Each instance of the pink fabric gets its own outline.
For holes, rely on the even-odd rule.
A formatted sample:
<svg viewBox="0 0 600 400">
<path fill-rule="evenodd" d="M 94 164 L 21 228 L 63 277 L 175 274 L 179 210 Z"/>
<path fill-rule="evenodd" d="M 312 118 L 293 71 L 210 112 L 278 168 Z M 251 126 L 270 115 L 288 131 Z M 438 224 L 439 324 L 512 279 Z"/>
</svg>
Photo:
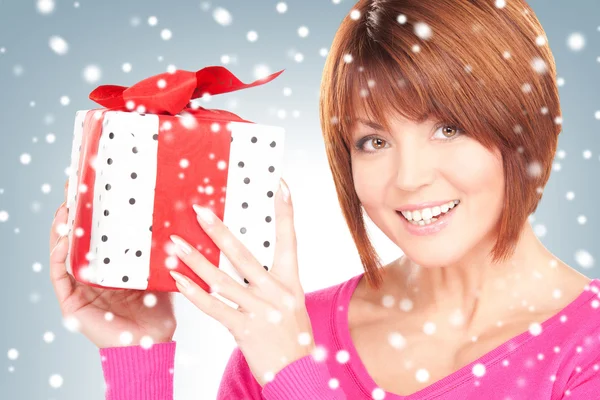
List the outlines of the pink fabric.
<svg viewBox="0 0 600 400">
<path fill-rule="evenodd" d="M 402 400 L 433 399 L 442 400 L 467 399 L 535 400 L 551 400 L 568 399 L 583 400 L 600 399 L 600 279 L 596 279 L 574 300 L 560 312 L 543 322 L 539 333 L 533 329 L 516 336 L 468 365 L 415 393 L 405 396 L 385 392 L 378 388 L 359 358 L 350 336 L 347 309 L 350 297 L 363 275 L 362 273 L 340 284 L 306 294 L 306 304 L 311 320 L 316 344 L 326 350 L 327 357 L 324 362 L 317 362 L 310 355 L 292 363 L 275 375 L 274 380 L 261 387 L 252 375 L 243 354 L 237 348 L 232 352 L 220 384 L 217 400 L 241 399 L 248 400 L 304 400 L 308 399 L 337 400 L 373 399 Z M 175 342 L 156 345 L 146 351 L 136 346 L 99 350 L 104 359 L 102 364 L 107 386 L 106 399 L 111 400 L 128 400 L 173 399 L 173 364 L 175 353 Z M 348 363 L 339 363 L 336 359 L 336 352 L 346 350 L 350 356 Z M 475 376 L 473 366 L 481 363 L 486 371 L 483 375 Z"/>
</svg>

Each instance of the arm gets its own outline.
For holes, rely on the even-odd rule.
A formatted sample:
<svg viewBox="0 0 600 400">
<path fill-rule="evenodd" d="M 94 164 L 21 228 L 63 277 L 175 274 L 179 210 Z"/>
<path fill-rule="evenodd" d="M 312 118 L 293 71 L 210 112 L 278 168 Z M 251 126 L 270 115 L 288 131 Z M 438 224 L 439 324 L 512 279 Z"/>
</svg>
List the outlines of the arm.
<svg viewBox="0 0 600 400">
<path fill-rule="evenodd" d="M 278 372 L 272 381 L 261 387 L 251 372 L 242 352 L 236 347 L 231 356 L 225 370 L 218 393 L 217 400 L 235 399 L 256 400 L 304 400 L 308 399 L 331 400 L 347 400 L 340 388 L 334 390 L 329 387 L 330 376 L 325 363 L 316 362 L 312 356 L 307 356 L 293 362 Z"/>
<path fill-rule="evenodd" d="M 176 343 L 172 342 L 158 343 L 147 349 L 137 346 L 101 348 L 100 353 L 102 361 L 102 366 L 106 387 L 105 400 L 173 400 L 173 372 Z"/>
</svg>

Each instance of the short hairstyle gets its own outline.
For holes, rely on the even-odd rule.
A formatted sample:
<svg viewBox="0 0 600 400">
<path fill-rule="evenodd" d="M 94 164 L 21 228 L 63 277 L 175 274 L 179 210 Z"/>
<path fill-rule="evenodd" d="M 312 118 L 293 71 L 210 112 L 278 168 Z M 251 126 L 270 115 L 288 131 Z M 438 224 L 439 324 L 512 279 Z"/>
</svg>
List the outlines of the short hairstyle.
<svg viewBox="0 0 600 400">
<path fill-rule="evenodd" d="M 355 117 L 360 110 L 390 131 L 387 114 L 395 112 L 412 121 L 420 122 L 432 118 L 459 127 L 489 150 L 501 152 L 505 179 L 504 208 L 498 224 L 498 235 L 491 253 L 493 262 L 505 261 L 512 255 L 521 230 L 529 215 L 535 211 L 549 177 L 561 127 L 561 114 L 556 78 L 556 66 L 543 29 L 533 11 L 524 0 L 510 0 L 502 7 L 497 7 L 492 0 L 360 0 L 343 20 L 335 36 L 327 57 L 322 77 L 320 97 L 320 121 L 329 165 L 331 169 L 340 206 L 357 248 L 369 285 L 379 288 L 382 281 L 380 260 L 369 239 L 360 202 L 354 187 L 351 165 L 351 132 Z"/>
</svg>

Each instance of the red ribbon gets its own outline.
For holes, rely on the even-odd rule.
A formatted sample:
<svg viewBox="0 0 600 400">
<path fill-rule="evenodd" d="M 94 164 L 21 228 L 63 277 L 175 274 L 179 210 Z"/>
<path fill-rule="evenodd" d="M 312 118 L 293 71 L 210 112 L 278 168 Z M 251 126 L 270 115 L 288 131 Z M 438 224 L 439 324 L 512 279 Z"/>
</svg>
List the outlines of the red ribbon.
<svg viewBox="0 0 600 400">
<path fill-rule="evenodd" d="M 100 85 L 90 93 L 89 98 L 95 102 L 107 108 L 129 110 L 143 106 L 146 113 L 175 115 L 190 107 L 189 103 L 193 99 L 201 97 L 205 94 L 213 95 L 235 91 L 261 85 L 271 81 L 281 74 L 284 70 L 282 70 L 248 84 L 242 82 L 228 70 L 221 66 L 209 66 L 195 72 L 182 70 L 177 70 L 172 73 L 166 72 L 145 79 L 128 88 L 123 86 L 113 85 Z M 128 101 L 132 102 L 132 107 L 128 107 Z"/>
</svg>

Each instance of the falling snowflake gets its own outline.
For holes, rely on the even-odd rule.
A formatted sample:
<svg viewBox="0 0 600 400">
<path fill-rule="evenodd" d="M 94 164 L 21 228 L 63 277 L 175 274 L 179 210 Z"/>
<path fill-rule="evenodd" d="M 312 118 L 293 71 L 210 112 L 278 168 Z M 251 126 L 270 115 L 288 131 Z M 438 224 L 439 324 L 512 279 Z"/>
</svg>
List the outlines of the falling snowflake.
<svg viewBox="0 0 600 400">
<path fill-rule="evenodd" d="M 256 31 L 252 30 L 247 33 L 246 37 L 249 42 L 256 42 L 258 39 L 258 34 Z"/>
<path fill-rule="evenodd" d="M 48 343 L 52 343 L 53 342 L 55 338 L 55 334 L 52 332 L 48 331 L 44 333 L 43 338 L 44 342 Z"/>
<path fill-rule="evenodd" d="M 68 53 L 69 47 L 68 43 L 61 37 L 59 36 L 52 36 L 49 40 L 49 45 L 52 50 L 57 54 L 60 55 L 64 55 Z"/>
<path fill-rule="evenodd" d="M 18 350 L 17 350 L 13 348 L 11 349 L 9 349 L 7 355 L 9 360 L 15 360 L 18 358 L 19 354 Z"/>
<path fill-rule="evenodd" d="M 232 21 L 232 16 L 230 12 L 224 8 L 220 7 L 217 7 L 213 12 L 213 19 L 219 24 L 223 26 L 227 26 L 231 25 Z"/>
<path fill-rule="evenodd" d="M 171 39 L 172 38 L 172 34 L 171 30 L 167 29 L 163 29 L 161 32 L 161 38 L 166 41 Z"/>
<path fill-rule="evenodd" d="M 278 13 L 282 14 L 286 12 L 288 8 L 287 4 L 283 2 L 278 2 L 276 6 L 276 9 Z"/>
<path fill-rule="evenodd" d="M 594 263 L 594 258 L 588 251 L 581 249 L 575 252 L 575 259 L 578 264 L 583 268 L 588 269 L 593 267 Z"/>
<path fill-rule="evenodd" d="M 49 378 L 49 383 L 52 388 L 60 388 L 63 384 L 63 379 L 61 375 L 55 374 Z"/>
<path fill-rule="evenodd" d="M 580 33 L 572 33 L 568 38 L 567 43 L 569 48 L 574 51 L 579 51 L 583 49 L 585 45 L 585 37 Z"/>
<path fill-rule="evenodd" d="M 91 84 L 93 84 L 97 82 L 101 77 L 101 71 L 99 67 L 95 65 L 89 65 L 84 68 L 83 73 L 83 77 L 85 81 Z"/>
<path fill-rule="evenodd" d="M 309 33 L 309 29 L 306 26 L 302 26 L 298 28 L 298 35 L 302 38 L 303 38 L 307 37 Z"/>
<path fill-rule="evenodd" d="M 37 3 L 37 9 L 39 13 L 44 14 L 50 14 L 54 11 L 55 5 L 55 4 L 54 0 L 38 0 Z"/>
<path fill-rule="evenodd" d="M 432 29 L 431 29 L 429 25 L 423 22 L 420 22 L 415 24 L 414 29 L 415 34 L 420 38 L 424 40 L 429 40 L 433 35 Z"/>
</svg>

